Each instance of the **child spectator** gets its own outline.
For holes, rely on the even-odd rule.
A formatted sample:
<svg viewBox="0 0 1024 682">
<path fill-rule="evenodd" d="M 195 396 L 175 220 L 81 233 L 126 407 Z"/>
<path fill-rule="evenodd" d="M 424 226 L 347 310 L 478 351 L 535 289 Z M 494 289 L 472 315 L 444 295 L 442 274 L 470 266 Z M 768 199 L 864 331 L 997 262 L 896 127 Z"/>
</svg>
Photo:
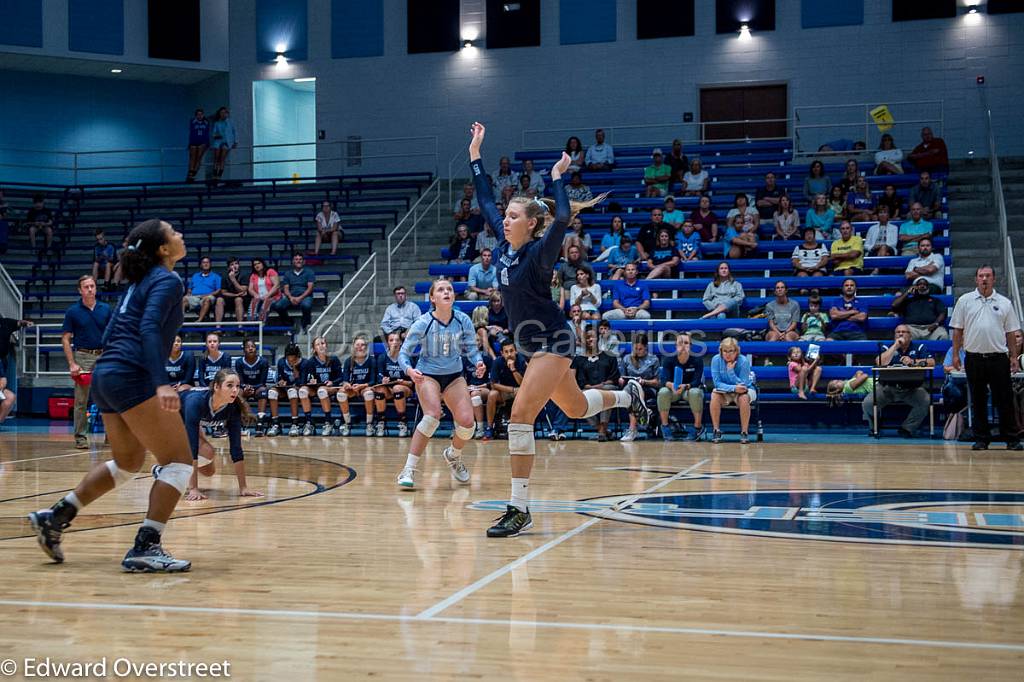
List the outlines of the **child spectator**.
<svg viewBox="0 0 1024 682">
<path fill-rule="evenodd" d="M 801 327 L 803 332 L 799 339 L 801 341 L 822 341 L 826 339 L 825 333 L 829 323 L 829 316 L 821 310 L 821 297 L 816 293 L 812 293 L 808 300 L 808 312 L 803 314 L 801 321 Z"/>
<path fill-rule="evenodd" d="M 701 259 L 701 247 L 702 243 L 700 234 L 696 232 L 692 221 L 687 220 L 682 223 L 682 233 L 677 235 L 676 241 L 680 258 L 684 262 L 695 261 Z"/>
<path fill-rule="evenodd" d="M 873 392 L 873 380 L 871 376 L 860 370 L 857 370 L 852 378 L 846 381 L 839 379 L 829 381 L 827 385 L 827 398 L 830 406 L 837 406 L 845 395 L 851 397 L 858 396 L 865 397 Z"/>
<path fill-rule="evenodd" d="M 787 366 L 791 391 L 797 394 L 799 399 L 806 400 L 808 391 L 812 395 L 817 392 L 817 383 L 820 378 L 822 369 L 818 363 L 819 359 L 817 355 L 812 359 L 805 356 L 799 347 L 794 346 L 789 349 Z"/>
<path fill-rule="evenodd" d="M 749 257 L 758 247 L 757 220 L 751 221 L 749 214 L 736 213 L 730 218 L 725 236 L 722 241 L 723 247 L 723 258 L 732 259 Z"/>
<path fill-rule="evenodd" d="M 113 288 L 113 284 L 111 280 L 113 263 L 115 258 L 114 249 L 113 245 L 107 242 L 103 229 L 97 229 L 95 233 L 94 258 L 93 262 L 92 275 L 95 281 L 99 282 L 98 275 L 102 267 L 103 270 L 104 290 L 108 291 Z"/>
</svg>

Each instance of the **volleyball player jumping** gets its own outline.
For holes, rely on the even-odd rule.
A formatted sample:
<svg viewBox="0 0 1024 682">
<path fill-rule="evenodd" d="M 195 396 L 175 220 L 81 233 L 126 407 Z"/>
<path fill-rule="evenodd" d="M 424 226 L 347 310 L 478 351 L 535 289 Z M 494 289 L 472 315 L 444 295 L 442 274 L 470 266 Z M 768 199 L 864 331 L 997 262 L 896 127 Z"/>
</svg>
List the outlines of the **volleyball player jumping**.
<svg viewBox="0 0 1024 682">
<path fill-rule="evenodd" d="M 616 407 L 627 408 L 643 426 L 649 420 L 649 411 L 644 403 L 642 387 L 633 379 L 620 391 L 580 390 L 570 367 L 576 344 L 575 336 L 564 314 L 550 296 L 551 277 L 568 224 L 578 212 L 603 201 L 605 194 L 583 203 L 569 202 L 561 177 L 572 161 L 565 153 L 551 169 L 553 199 L 514 198 L 508 203 L 504 219 L 496 208 L 492 190 L 482 163 L 480 150 L 485 134 L 485 127 L 477 121 L 471 127 L 472 139 L 469 149 L 473 178 L 480 207 L 499 240 L 495 255 L 500 287 L 517 349 L 531 358 L 525 376 L 513 402 L 508 434 L 509 452 L 511 456 L 511 499 L 506 512 L 487 532 L 488 537 L 513 537 L 533 526 L 528 506 L 528 486 L 535 452 L 534 423 L 543 406 L 551 399 L 571 419 L 585 418 Z"/>
</svg>

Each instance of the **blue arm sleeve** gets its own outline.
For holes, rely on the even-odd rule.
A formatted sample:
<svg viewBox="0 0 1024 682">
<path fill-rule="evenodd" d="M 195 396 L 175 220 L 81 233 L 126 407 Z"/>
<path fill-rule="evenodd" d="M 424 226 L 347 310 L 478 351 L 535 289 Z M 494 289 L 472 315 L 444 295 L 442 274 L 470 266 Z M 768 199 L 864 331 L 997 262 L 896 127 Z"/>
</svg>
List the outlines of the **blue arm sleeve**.
<svg viewBox="0 0 1024 682">
<path fill-rule="evenodd" d="M 200 416 L 200 410 L 208 394 L 204 393 L 187 393 L 182 396 L 182 416 L 190 446 L 191 455 L 194 461 L 198 457 Z M 192 395 L 197 397 L 189 399 Z"/>
<path fill-rule="evenodd" d="M 242 448 L 241 433 L 241 419 L 237 405 L 230 406 L 231 413 L 226 422 L 226 429 L 228 434 L 230 455 L 232 462 L 239 462 L 244 460 L 244 452 Z"/>
<path fill-rule="evenodd" d="M 425 326 L 419 319 L 413 324 L 408 331 L 399 353 L 399 365 L 405 373 L 412 365 L 412 355 L 423 339 L 423 335 Z"/>
<path fill-rule="evenodd" d="M 183 376 L 181 383 L 190 384 L 190 385 L 194 382 L 195 368 L 195 360 L 194 355 L 190 352 L 188 352 L 182 364 Z"/>
<path fill-rule="evenodd" d="M 478 205 L 485 219 L 497 235 L 503 235 L 503 219 L 496 206 L 492 188 L 484 169 L 481 158 L 470 163 Z"/>
<path fill-rule="evenodd" d="M 164 322 L 176 306 L 180 306 L 183 295 L 180 280 L 176 277 L 167 277 L 155 282 L 149 290 L 139 327 L 140 347 L 143 362 L 155 386 L 168 385 L 165 361 L 162 350 L 164 344 L 162 331 Z"/>
<path fill-rule="evenodd" d="M 554 221 L 541 239 L 540 254 L 540 264 L 543 271 L 548 272 L 553 268 L 560 255 L 563 240 L 568 227 L 570 212 L 570 203 L 564 188 L 564 182 L 560 179 L 552 183 L 552 191 L 556 206 Z"/>
</svg>

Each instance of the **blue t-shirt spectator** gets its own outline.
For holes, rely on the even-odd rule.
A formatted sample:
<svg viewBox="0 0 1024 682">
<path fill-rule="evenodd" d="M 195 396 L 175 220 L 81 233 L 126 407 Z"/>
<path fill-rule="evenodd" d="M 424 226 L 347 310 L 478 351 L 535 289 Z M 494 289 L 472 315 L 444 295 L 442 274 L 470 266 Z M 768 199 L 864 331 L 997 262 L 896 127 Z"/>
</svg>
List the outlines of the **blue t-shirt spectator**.
<svg viewBox="0 0 1024 682">
<path fill-rule="evenodd" d="M 504 358 L 499 356 L 493 360 L 490 372 L 490 376 L 492 384 L 515 387 L 519 385 L 515 380 Z M 522 355 L 517 354 L 515 360 L 515 366 L 520 375 L 524 375 L 526 370 L 526 362 Z"/>
<path fill-rule="evenodd" d="M 72 343 L 74 349 L 87 349 L 94 350 L 103 348 L 103 337 L 112 314 L 112 309 L 108 304 L 98 300 L 91 310 L 79 301 L 75 303 L 66 311 L 61 331 L 63 333 L 69 333 L 73 334 Z"/>
<path fill-rule="evenodd" d="M 639 253 L 635 246 L 631 244 L 629 250 L 624 252 L 620 246 L 615 246 L 609 254 L 607 262 L 610 266 L 623 267 L 630 263 L 635 263 L 639 261 Z"/>
<path fill-rule="evenodd" d="M 602 238 L 600 245 L 602 252 L 611 248 L 619 246 L 621 239 L 621 233 L 609 233 L 611 232 L 605 234 Z"/>
<path fill-rule="evenodd" d="M 637 280 L 634 284 L 630 285 L 624 280 L 618 280 L 614 295 L 613 296 L 614 300 L 618 300 L 621 305 L 626 308 L 639 307 L 646 301 L 650 300 L 651 296 L 650 291 L 646 283 L 642 280 Z"/>
<path fill-rule="evenodd" d="M 467 283 L 469 287 L 476 287 L 480 289 L 498 289 L 497 270 L 493 264 L 485 271 L 482 264 L 478 263 L 471 266 L 468 274 Z"/>
<path fill-rule="evenodd" d="M 840 333 L 857 332 L 866 333 L 867 327 L 867 320 L 860 322 L 850 319 L 833 322 L 832 331 L 833 334 Z M 869 314 L 869 307 L 867 303 L 862 302 L 856 297 L 849 301 L 841 297 L 834 301 L 830 308 L 833 307 L 843 310 L 848 310 L 855 309 L 860 313 Z"/>
<path fill-rule="evenodd" d="M 109 243 L 103 245 L 97 244 L 94 245 L 94 261 L 101 264 L 114 261 L 115 251 L 113 245 Z"/>
<path fill-rule="evenodd" d="M 901 352 L 894 352 L 887 366 L 902 366 L 902 357 L 908 357 L 915 361 L 931 359 L 932 355 L 922 342 L 917 344 L 911 344 L 907 351 Z M 948 353 L 951 358 L 952 347 Z M 885 346 L 883 350 L 888 350 L 889 346 Z"/>
<path fill-rule="evenodd" d="M 222 281 L 220 275 L 212 271 L 205 274 L 201 272 L 194 273 L 190 279 L 190 283 L 189 288 L 193 296 L 203 296 L 211 294 L 222 288 Z"/>
<path fill-rule="evenodd" d="M 280 282 L 282 289 L 288 284 L 290 296 L 298 296 L 304 293 L 309 283 L 315 282 L 315 272 L 310 268 L 304 267 L 301 271 L 296 272 L 291 268 L 280 275 Z"/>
<path fill-rule="evenodd" d="M 682 232 L 677 233 L 676 240 L 679 251 L 685 259 L 691 259 L 695 254 L 697 258 L 700 258 L 702 241 L 699 233 L 695 231 L 688 237 Z"/>
</svg>

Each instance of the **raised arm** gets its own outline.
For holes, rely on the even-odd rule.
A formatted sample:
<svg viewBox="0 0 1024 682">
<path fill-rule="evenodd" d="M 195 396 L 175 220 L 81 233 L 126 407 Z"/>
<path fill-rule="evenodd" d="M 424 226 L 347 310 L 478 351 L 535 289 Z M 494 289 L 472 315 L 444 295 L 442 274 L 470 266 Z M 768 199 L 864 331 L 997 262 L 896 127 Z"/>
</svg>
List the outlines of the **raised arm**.
<svg viewBox="0 0 1024 682">
<path fill-rule="evenodd" d="M 551 169 L 552 187 L 552 193 L 556 203 L 554 221 L 548 228 L 541 239 L 541 264 L 545 271 L 553 267 L 559 257 L 563 240 L 568 227 L 571 212 L 570 203 L 563 184 L 562 175 L 568 168 L 571 162 L 571 158 L 564 151 L 560 160 Z"/>
<path fill-rule="evenodd" d="M 477 121 L 471 125 L 472 140 L 469 147 L 470 162 L 475 190 L 479 207 L 485 219 L 501 240 L 503 233 L 503 219 L 496 206 L 492 188 L 488 176 L 484 170 L 480 151 L 485 135 L 485 126 Z"/>
</svg>

